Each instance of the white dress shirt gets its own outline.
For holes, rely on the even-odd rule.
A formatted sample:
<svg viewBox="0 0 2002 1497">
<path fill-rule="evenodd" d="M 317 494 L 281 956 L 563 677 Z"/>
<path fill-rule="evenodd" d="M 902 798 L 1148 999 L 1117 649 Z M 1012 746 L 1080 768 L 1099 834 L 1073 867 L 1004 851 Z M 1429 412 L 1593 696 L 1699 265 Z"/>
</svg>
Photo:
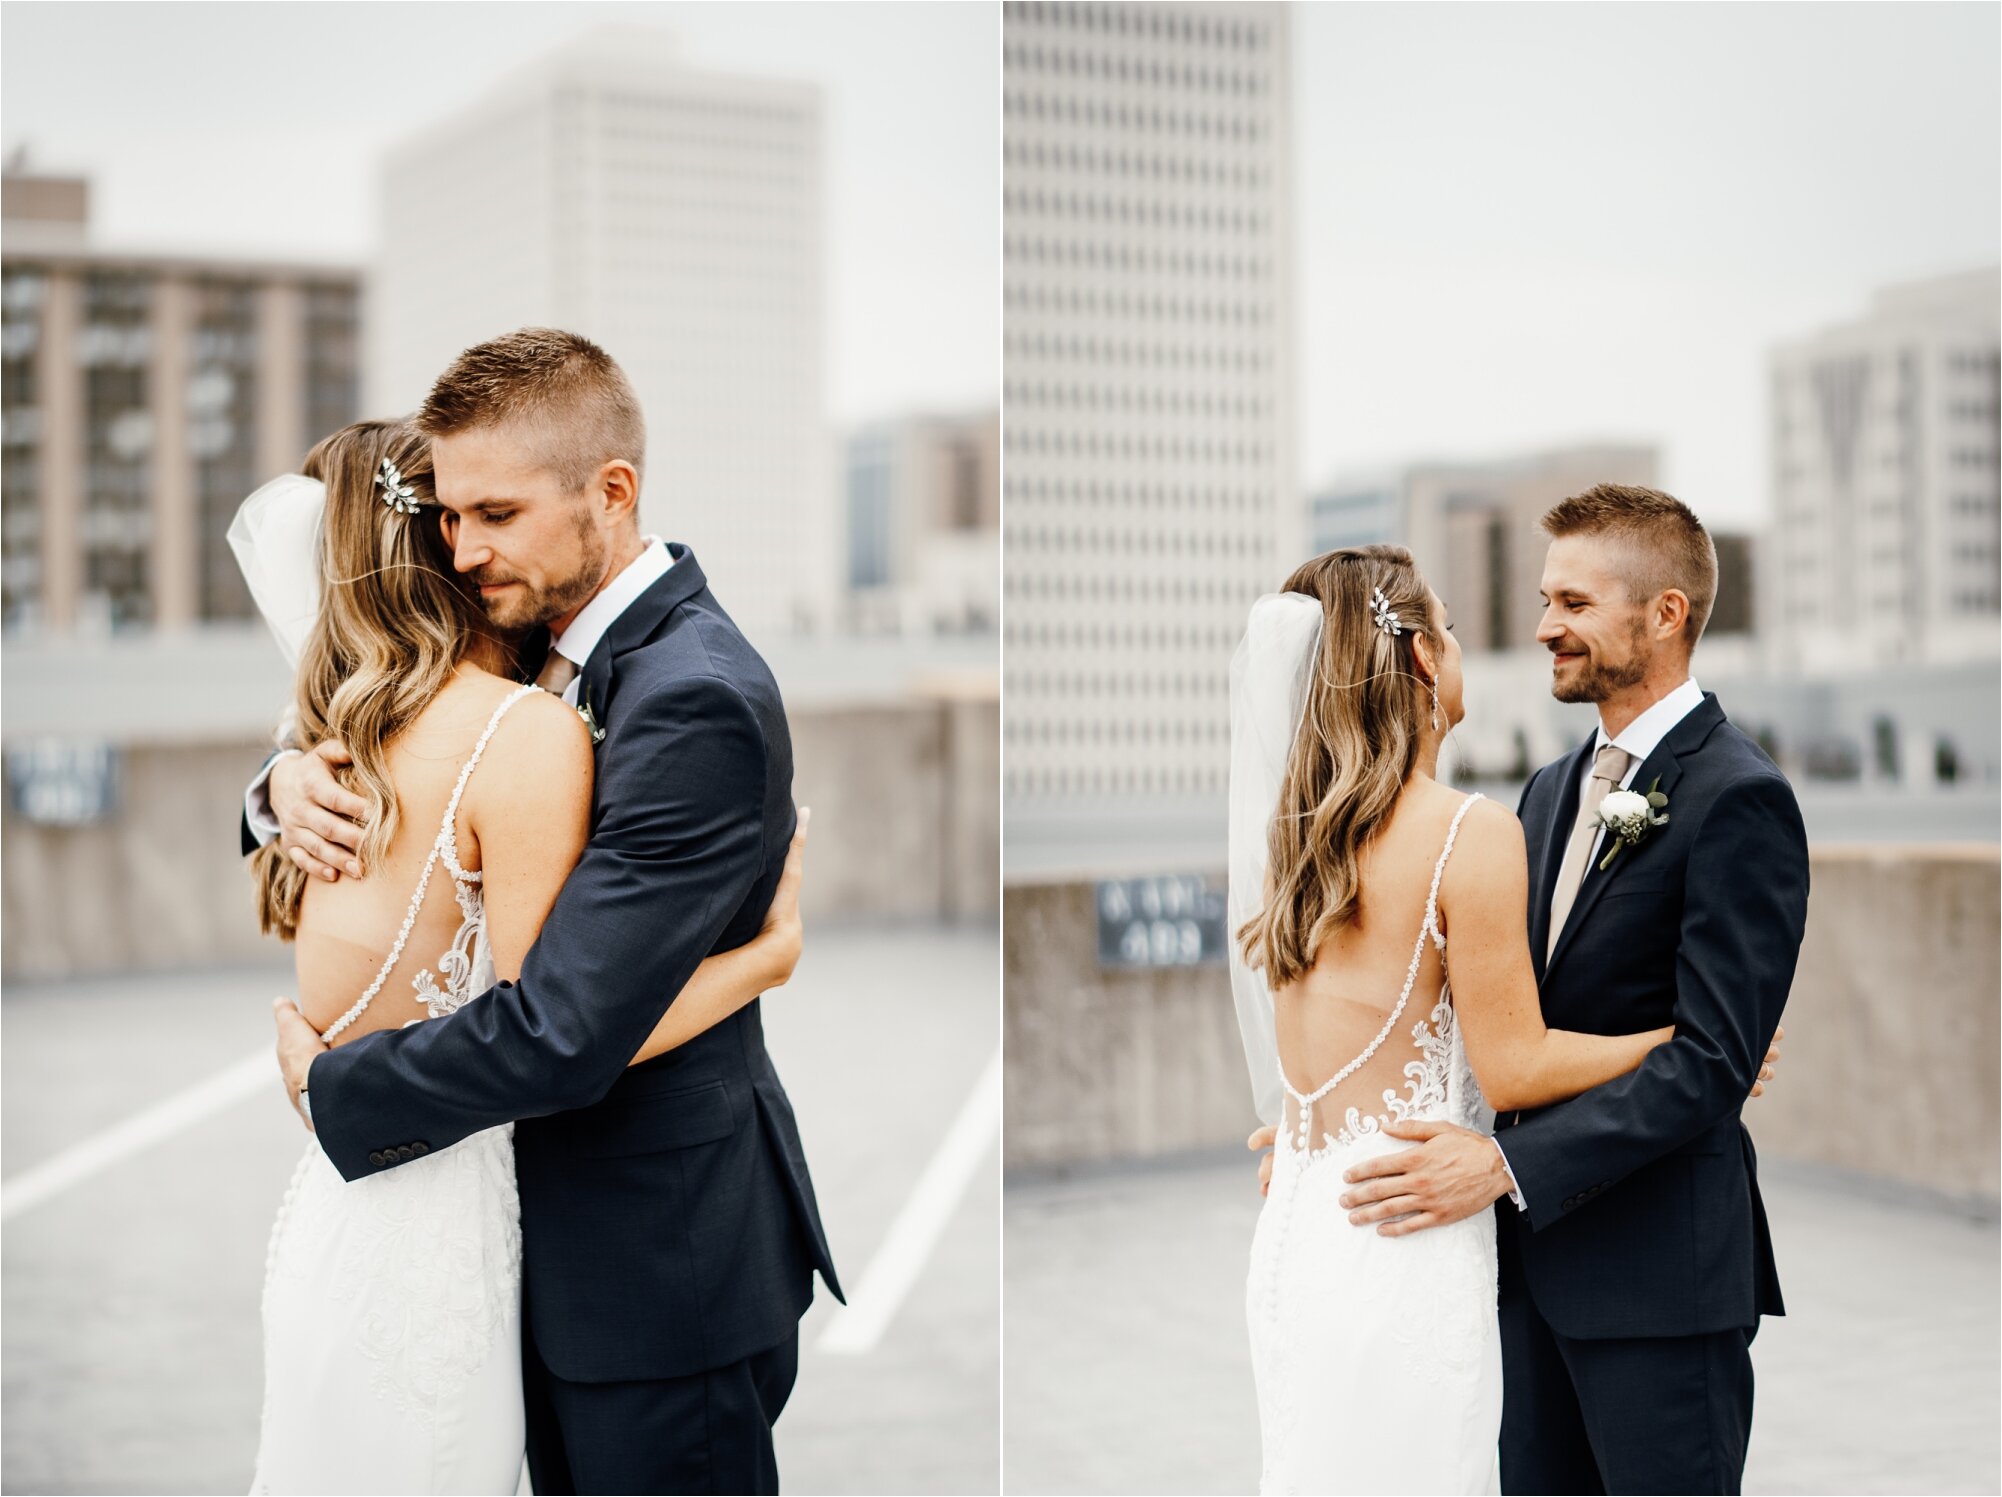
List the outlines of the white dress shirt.
<svg viewBox="0 0 2002 1497">
<path fill-rule="evenodd" d="M 1702 704 L 1704 694 L 1693 678 L 1686 680 L 1652 705 L 1616 736 L 1609 738 L 1602 724 L 1597 730 L 1592 755 L 1609 745 L 1618 747 L 1630 755 L 1630 762 L 1618 788 L 1629 789 L 1644 762 L 1682 719 Z M 1580 784 L 1580 798 L 1587 792 L 1593 771 L 1593 758 L 1588 758 Z M 1601 826 L 1591 850 L 1591 858 L 1595 862 L 1603 844 L 1605 832 Z"/>
<path fill-rule="evenodd" d="M 641 552 L 583 607 L 561 635 L 553 636 L 550 648 L 578 666 L 579 672 L 564 689 L 563 701 L 576 707 L 581 689 L 581 670 L 611 625 L 649 588 L 669 571 L 675 560 L 660 537 L 648 535 Z M 249 828 L 262 846 L 278 838 L 282 831 L 270 807 L 268 784 L 270 772 L 282 753 L 264 767 L 246 790 L 245 807 Z"/>
<path fill-rule="evenodd" d="M 581 683 L 581 671 L 609 628 L 642 594 L 670 570 L 674 558 L 658 536 L 646 536 L 643 551 L 590 600 L 561 634 L 552 636 L 551 650 L 574 663 L 580 670 L 563 691 L 563 699 L 568 705 L 577 706 Z"/>
<path fill-rule="evenodd" d="M 1628 789 L 1642 765 L 1670 731 L 1703 701 L 1703 693 L 1693 678 L 1686 680 L 1648 708 L 1617 735 L 1609 737 L 1602 722 L 1596 732 L 1592 755 L 1587 757 L 1579 789 L 1581 799 L 1588 789 L 1598 751 L 1611 744 L 1624 750 L 1631 760 L 1618 788 Z M 1521 1211 L 1527 1207 L 1506 1157 L 1500 1136 L 1496 1140 L 1511 1187 L 1510 1198 Z M 1602 827 L 1596 836 L 1587 863 L 1588 869 L 1598 856 L 1606 833 Z"/>
</svg>

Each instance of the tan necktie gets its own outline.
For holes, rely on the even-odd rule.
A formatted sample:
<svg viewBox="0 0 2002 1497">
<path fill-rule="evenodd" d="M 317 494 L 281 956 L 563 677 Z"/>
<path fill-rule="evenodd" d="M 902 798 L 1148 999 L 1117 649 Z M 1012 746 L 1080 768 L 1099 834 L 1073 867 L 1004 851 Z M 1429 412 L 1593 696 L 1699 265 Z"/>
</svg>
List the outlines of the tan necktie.
<svg viewBox="0 0 2002 1497">
<path fill-rule="evenodd" d="M 1581 887 L 1589 855 L 1599 828 L 1598 811 L 1606 796 L 1619 786 L 1633 760 L 1631 754 L 1609 743 L 1598 751 L 1588 788 L 1584 792 L 1553 891 L 1546 958 L 1552 953 Z"/>
<path fill-rule="evenodd" d="M 579 673 L 578 665 L 552 648 L 534 684 L 560 697 Z"/>
</svg>

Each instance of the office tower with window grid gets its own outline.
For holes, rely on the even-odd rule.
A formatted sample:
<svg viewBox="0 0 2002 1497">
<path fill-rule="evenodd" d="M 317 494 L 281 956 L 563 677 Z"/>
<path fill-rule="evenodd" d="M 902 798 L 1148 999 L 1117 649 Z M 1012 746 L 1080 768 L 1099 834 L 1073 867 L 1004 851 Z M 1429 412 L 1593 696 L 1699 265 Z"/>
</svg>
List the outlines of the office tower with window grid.
<svg viewBox="0 0 2002 1497">
<path fill-rule="evenodd" d="M 252 262 L 224 256 L 143 253 L 94 244 L 87 234 L 88 184 L 81 179 L 10 173 L 5 180 L 6 251 L 0 284 L 4 321 L 4 430 L 0 430 L 0 619 L 7 633 L 120 634 L 249 620 L 254 607 L 225 537 L 242 498 L 271 476 L 296 468 L 313 440 L 356 418 L 359 378 L 359 275 L 347 266 Z"/>
<path fill-rule="evenodd" d="M 1288 15 L 1280 4 L 1008 4 L 1003 6 L 1004 350 L 1004 780 L 1012 866 L 1043 842 L 1073 844 L 1083 859 L 1143 860 L 1166 828 L 1183 827 L 1220 857 L 1228 758 L 1227 667 L 1250 604 L 1301 559 L 1306 530 L 1294 470 Z"/>
<path fill-rule="evenodd" d="M 1998 533 L 2002 494 L 1998 487 L 1998 274 L 1993 268 L 1884 289 L 1855 321 L 1788 342 L 1774 351 L 1769 372 L 1774 525 L 1761 592 L 1766 602 L 1761 624 L 1778 669 L 1837 673 L 1914 663 L 1948 664 L 1994 658 L 2002 594 Z"/>
<path fill-rule="evenodd" d="M 657 31 L 614 26 L 535 60 L 482 100 L 394 149 L 384 165 L 382 250 L 369 301 L 369 396 L 374 409 L 411 410 L 461 348 L 524 325 L 555 325 L 591 336 L 618 360 L 635 385 L 649 425 L 641 520 L 648 530 L 691 544 L 723 604 L 757 642 L 825 627 L 843 569 L 824 401 L 822 104 L 811 84 L 717 74 L 687 66 Z"/>
</svg>

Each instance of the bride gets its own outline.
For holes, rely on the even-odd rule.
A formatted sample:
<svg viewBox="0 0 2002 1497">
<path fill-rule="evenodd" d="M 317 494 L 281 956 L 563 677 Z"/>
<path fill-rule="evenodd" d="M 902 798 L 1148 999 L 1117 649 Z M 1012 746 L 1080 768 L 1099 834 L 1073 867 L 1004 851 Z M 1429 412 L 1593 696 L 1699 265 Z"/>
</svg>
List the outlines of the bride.
<svg viewBox="0 0 2002 1497">
<path fill-rule="evenodd" d="M 1406 1144 L 1384 1131 L 1391 1123 L 1442 1122 L 1486 1130 L 1482 1107 L 1531 1109 L 1574 1096 L 1633 1069 L 1672 1029 L 1607 1037 L 1545 1028 L 1526 935 L 1527 868 L 1522 827 L 1505 807 L 1442 786 L 1436 772 L 1442 738 L 1463 716 L 1460 653 L 1444 609 L 1403 548 L 1373 546 L 1330 552 L 1298 568 L 1280 593 L 1258 601 L 1233 666 L 1230 893 L 1233 984 L 1262 1116 L 1278 1128 L 1270 1184 L 1253 1239 L 1246 1300 L 1264 1450 L 1262 1492 L 1495 1492 L 1502 1397 L 1493 1207 L 1445 1226 L 1421 1220 L 1372 1231 L 1356 1226 L 1339 1202 L 1345 1169 Z"/>
<path fill-rule="evenodd" d="M 369 877 L 314 883 L 270 844 L 252 860 L 263 927 L 295 942 L 299 1008 L 330 1045 L 451 1012 L 501 979 L 513 980 L 587 838 L 593 769 L 590 727 L 559 698 L 516 681 L 515 642 L 496 633 L 430 524 L 428 439 L 402 422 L 359 422 L 319 442 L 298 474 L 274 481 L 247 500 L 231 538 L 260 605 L 297 668 L 297 737 L 341 741 L 354 756 L 349 784 L 370 807 L 361 856 Z M 396 1169 L 347 1184 L 310 1139 L 272 1229 L 263 1302 L 266 1382 L 254 1492 L 516 1492 L 526 1440 L 519 1338 L 521 1243 L 510 1124 L 467 1137 Z M 802 944 L 796 906 L 808 813 L 804 812 L 763 931 L 751 944 L 704 960 L 632 1061 L 637 1064 L 682 1044 L 789 978 Z"/>
</svg>

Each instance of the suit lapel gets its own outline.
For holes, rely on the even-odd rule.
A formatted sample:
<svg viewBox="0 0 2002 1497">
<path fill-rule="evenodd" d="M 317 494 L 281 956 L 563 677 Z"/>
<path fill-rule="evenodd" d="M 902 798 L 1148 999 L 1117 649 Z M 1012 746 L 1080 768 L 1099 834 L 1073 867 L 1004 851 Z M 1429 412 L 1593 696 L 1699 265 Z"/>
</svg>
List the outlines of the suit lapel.
<svg viewBox="0 0 2002 1497">
<path fill-rule="evenodd" d="M 1585 766 L 1594 751 L 1596 729 L 1572 754 L 1559 761 L 1555 770 L 1561 777 L 1553 798 L 1553 811 L 1545 823 L 1540 860 L 1535 875 L 1530 937 L 1533 956 L 1540 972 L 1548 945 L 1552 895 L 1573 820 L 1575 819 Z"/>
<path fill-rule="evenodd" d="M 1628 787 L 1643 794 L 1652 786 L 1668 796 L 1684 774 L 1683 756 L 1693 755 L 1725 716 L 1713 693 L 1705 693 L 1703 702 L 1675 725 L 1633 775 Z M 1611 845 L 1602 843 L 1596 856 L 1588 863 L 1579 894 L 1545 969 L 1546 974 L 1555 968 L 1573 944 L 1601 894 L 1625 869 L 1646 856 L 1648 840 L 1624 850 L 1604 872 L 1599 867 Z"/>
<path fill-rule="evenodd" d="M 674 564 L 623 611 L 602 636 L 582 670 L 579 703 L 590 703 L 599 724 L 605 725 L 615 658 L 645 643 L 674 609 L 705 587 L 706 579 L 690 548 L 680 543 L 667 543 Z"/>
</svg>

